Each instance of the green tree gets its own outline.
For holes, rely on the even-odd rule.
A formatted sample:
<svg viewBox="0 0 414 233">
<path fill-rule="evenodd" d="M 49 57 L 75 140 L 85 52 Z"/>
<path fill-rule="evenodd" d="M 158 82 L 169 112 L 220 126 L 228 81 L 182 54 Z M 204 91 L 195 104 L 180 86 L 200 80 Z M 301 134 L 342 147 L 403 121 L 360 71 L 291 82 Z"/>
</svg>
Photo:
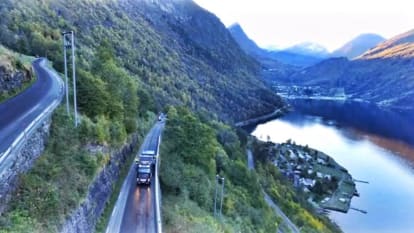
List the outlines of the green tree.
<svg viewBox="0 0 414 233">
<path fill-rule="evenodd" d="M 109 96 L 107 92 L 105 83 L 101 80 L 95 77 L 90 73 L 83 70 L 77 70 L 78 77 L 77 82 L 78 91 L 78 95 L 82 98 L 78 98 L 79 110 L 88 116 L 88 117 L 93 118 L 99 115 L 104 115 L 109 111 L 108 107 L 108 103 L 110 100 Z"/>
</svg>

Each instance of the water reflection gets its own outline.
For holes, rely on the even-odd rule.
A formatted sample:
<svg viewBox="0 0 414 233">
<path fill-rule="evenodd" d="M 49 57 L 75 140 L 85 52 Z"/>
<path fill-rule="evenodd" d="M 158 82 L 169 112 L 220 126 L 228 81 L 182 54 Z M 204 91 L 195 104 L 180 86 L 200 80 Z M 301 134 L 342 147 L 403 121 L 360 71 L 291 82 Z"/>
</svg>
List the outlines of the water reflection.
<svg viewBox="0 0 414 233">
<path fill-rule="evenodd" d="M 370 184 L 357 183 L 357 188 L 362 197 L 353 198 L 352 205 L 357 208 L 367 210 L 369 214 L 363 214 L 352 210 L 347 214 L 332 212 L 331 216 L 341 227 L 346 233 L 368 233 L 372 232 L 387 233 L 395 232 L 399 233 L 414 232 L 414 224 L 412 211 L 414 210 L 414 173 L 411 165 L 407 162 L 409 158 L 414 162 L 414 149 L 409 144 L 413 145 L 412 132 L 413 127 L 410 115 L 393 112 L 388 112 L 358 103 L 352 104 L 343 103 L 338 106 L 330 102 L 325 105 L 320 102 L 305 103 L 302 106 L 296 102 L 297 111 L 282 118 L 259 125 L 252 134 L 266 141 L 268 137 L 275 142 L 283 142 L 291 138 L 297 143 L 310 146 L 331 155 L 335 160 L 348 169 L 355 179 L 370 181 Z M 397 131 L 402 132 L 400 136 Z M 396 130 L 396 126 L 401 127 Z"/>
<path fill-rule="evenodd" d="M 339 122 L 343 125 L 357 129 L 366 132 L 403 141 L 414 146 L 414 111 L 390 110 L 386 110 L 370 104 L 358 102 L 342 102 L 328 101 L 306 100 L 296 100 L 291 102 L 299 116 L 300 115 L 317 116 L 323 119 L 332 120 Z"/>
</svg>

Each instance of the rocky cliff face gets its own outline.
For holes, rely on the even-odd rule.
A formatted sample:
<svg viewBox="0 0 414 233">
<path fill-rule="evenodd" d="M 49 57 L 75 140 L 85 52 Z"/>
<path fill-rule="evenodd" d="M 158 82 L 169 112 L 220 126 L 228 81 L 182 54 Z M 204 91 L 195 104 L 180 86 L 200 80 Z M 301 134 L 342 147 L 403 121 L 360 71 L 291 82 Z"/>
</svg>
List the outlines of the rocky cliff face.
<svg viewBox="0 0 414 233">
<path fill-rule="evenodd" d="M 46 143 L 49 135 L 49 131 L 51 120 L 50 116 L 48 119 L 44 121 L 30 137 L 26 139 L 26 140 L 20 151 L 16 151 L 11 153 L 17 153 L 16 158 L 11 167 L 7 172 L 1 174 L 0 179 L 0 214 L 2 214 L 7 207 L 7 204 L 10 200 L 12 196 L 11 196 L 17 185 L 18 181 L 19 174 L 26 172 L 30 169 L 37 158 L 41 155 L 45 148 Z"/>
<path fill-rule="evenodd" d="M 133 153 L 133 148 L 137 143 L 137 136 L 134 136 L 132 142 L 124 147 L 119 151 L 112 154 L 109 162 L 97 176 L 90 186 L 86 198 L 83 202 L 71 215 L 64 224 L 60 232 L 65 233 L 85 233 L 94 232 L 96 224 L 104 210 L 106 204 L 113 190 L 113 186 L 119 177 L 121 167 L 126 165 L 127 158 Z"/>
<path fill-rule="evenodd" d="M 15 70 L 10 64 L 2 62 L 0 62 L 0 93 L 12 91 L 16 89 L 18 89 L 22 87 L 23 83 L 28 81 L 32 78 L 28 72 L 19 70 Z"/>
</svg>

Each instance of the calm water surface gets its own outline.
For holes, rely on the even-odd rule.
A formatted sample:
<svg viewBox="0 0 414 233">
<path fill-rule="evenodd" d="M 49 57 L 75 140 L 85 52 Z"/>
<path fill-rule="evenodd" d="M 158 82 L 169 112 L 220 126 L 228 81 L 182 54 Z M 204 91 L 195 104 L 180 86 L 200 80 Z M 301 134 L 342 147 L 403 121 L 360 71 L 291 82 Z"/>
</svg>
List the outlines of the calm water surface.
<svg viewBox="0 0 414 233">
<path fill-rule="evenodd" d="M 326 101 L 297 101 L 290 103 L 295 107 L 295 111 L 282 118 L 258 125 L 252 134 L 263 140 L 269 139 L 274 142 L 284 142 L 288 139 L 293 139 L 296 143 L 312 147 L 328 154 L 347 169 L 355 179 L 368 181 L 369 184 L 357 183 L 357 188 L 361 197 L 354 197 L 350 206 L 368 211 L 367 215 L 351 210 L 346 214 L 332 212 L 329 216 L 347 233 L 409 233 L 414 232 L 414 123 L 414 114 L 382 110 L 376 107 L 360 103 L 342 103 Z"/>
</svg>

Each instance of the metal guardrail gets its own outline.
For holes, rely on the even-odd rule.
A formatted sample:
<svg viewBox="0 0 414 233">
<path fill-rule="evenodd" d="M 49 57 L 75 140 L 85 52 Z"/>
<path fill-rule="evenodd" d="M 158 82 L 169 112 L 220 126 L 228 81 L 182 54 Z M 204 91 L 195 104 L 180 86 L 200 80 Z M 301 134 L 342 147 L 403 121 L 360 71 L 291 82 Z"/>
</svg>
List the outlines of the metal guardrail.
<svg viewBox="0 0 414 233">
<path fill-rule="evenodd" d="M 160 135 L 158 140 L 157 151 L 157 159 L 158 157 L 156 164 L 157 162 L 155 169 L 155 205 L 156 217 L 155 222 L 156 220 L 156 225 L 157 233 L 162 233 L 162 228 L 161 209 L 160 205 L 161 201 L 160 192 L 160 187 L 158 175 L 158 171 L 160 164 L 159 148 L 161 141 L 161 135 Z"/>
<path fill-rule="evenodd" d="M 3 164 L 4 160 L 8 158 L 12 152 L 19 151 L 23 145 L 25 140 L 32 135 L 32 134 L 39 126 L 43 122 L 46 117 L 49 117 L 54 110 L 60 103 L 62 99 L 63 95 L 63 86 L 64 88 L 63 82 L 55 72 L 51 70 L 48 70 L 48 73 L 51 73 L 54 78 L 59 81 L 60 85 L 60 89 L 59 94 L 55 100 L 38 116 L 24 129 L 22 133 L 19 134 L 8 149 L 0 155 L 0 178 L 6 169 L 4 167 L 8 164 Z M 44 65 L 45 60 L 42 61 Z"/>
</svg>

